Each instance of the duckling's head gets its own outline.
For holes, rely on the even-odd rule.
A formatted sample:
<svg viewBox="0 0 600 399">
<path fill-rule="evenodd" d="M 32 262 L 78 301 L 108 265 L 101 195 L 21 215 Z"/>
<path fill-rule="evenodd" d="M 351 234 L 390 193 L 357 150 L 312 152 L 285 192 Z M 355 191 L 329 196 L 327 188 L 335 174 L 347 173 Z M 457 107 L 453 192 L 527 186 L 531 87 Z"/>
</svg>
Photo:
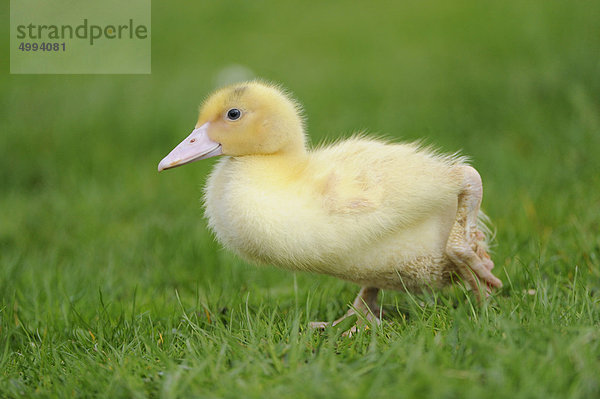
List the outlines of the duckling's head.
<svg viewBox="0 0 600 399">
<path fill-rule="evenodd" d="M 198 121 L 192 133 L 165 157 L 158 165 L 158 170 L 168 169 L 198 160 L 220 155 L 225 155 L 237 157 L 250 155 L 293 154 L 305 153 L 305 137 L 300 106 L 279 87 L 261 82 L 252 81 L 237 84 L 220 89 L 208 97 L 201 107 Z"/>
</svg>

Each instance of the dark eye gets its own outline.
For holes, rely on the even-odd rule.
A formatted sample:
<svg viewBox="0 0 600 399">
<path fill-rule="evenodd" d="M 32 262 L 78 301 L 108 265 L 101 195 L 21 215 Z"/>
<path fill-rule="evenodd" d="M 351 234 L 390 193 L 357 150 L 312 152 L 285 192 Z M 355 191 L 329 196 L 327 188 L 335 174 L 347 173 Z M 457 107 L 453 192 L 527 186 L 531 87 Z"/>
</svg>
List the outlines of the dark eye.
<svg viewBox="0 0 600 399">
<path fill-rule="evenodd" d="M 228 110 L 226 115 L 229 120 L 234 121 L 240 118 L 242 114 L 242 113 L 239 109 L 235 108 L 231 108 L 233 109 Z"/>
</svg>

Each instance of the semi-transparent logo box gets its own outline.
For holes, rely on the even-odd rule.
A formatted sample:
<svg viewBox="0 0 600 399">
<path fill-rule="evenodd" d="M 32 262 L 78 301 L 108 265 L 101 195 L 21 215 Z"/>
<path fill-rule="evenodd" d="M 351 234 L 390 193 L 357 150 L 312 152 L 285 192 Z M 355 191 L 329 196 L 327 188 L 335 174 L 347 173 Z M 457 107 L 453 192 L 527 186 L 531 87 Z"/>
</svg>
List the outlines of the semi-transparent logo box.
<svg viewBox="0 0 600 399">
<path fill-rule="evenodd" d="M 10 0 L 10 72 L 14 74 L 149 74 L 151 70 L 151 7 L 150 0 L 101 0 Z"/>
</svg>

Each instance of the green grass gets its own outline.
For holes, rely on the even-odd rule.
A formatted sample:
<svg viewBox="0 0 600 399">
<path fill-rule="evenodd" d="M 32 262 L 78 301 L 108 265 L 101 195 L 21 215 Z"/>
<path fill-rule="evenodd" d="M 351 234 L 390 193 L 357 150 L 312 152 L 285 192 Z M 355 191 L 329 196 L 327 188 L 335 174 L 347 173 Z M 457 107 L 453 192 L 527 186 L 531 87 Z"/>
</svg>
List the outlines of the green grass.
<svg viewBox="0 0 600 399">
<path fill-rule="evenodd" d="M 278 2 L 153 2 L 153 74 L 148 76 L 11 76 L 4 60 L 0 81 L 0 397 L 182 397 L 292 397 L 587 398 L 600 396 L 600 47 L 599 2 L 416 2 L 351 5 L 345 2 L 321 2 L 300 7 Z M 156 163 L 192 129 L 200 100 L 212 89 L 218 72 L 229 64 L 243 64 L 263 78 L 283 83 L 305 105 L 312 141 L 349 135 L 358 128 L 408 140 L 422 138 L 449 153 L 462 149 L 484 177 L 484 207 L 496 226 L 495 272 L 506 284 L 482 309 L 472 305 L 473 297 L 458 287 L 428 295 L 411 296 L 386 290 L 382 300 L 387 313 L 381 327 L 346 339 L 336 331 L 314 332 L 307 329 L 309 320 L 332 320 L 346 310 L 358 288 L 329 277 L 285 272 L 246 264 L 220 248 L 208 233 L 200 205 L 201 186 L 214 161 L 205 161 L 158 175 Z M 7 3 L 0 11 L 8 22 Z M 0 44 L 6 56 L 8 39 Z"/>
</svg>

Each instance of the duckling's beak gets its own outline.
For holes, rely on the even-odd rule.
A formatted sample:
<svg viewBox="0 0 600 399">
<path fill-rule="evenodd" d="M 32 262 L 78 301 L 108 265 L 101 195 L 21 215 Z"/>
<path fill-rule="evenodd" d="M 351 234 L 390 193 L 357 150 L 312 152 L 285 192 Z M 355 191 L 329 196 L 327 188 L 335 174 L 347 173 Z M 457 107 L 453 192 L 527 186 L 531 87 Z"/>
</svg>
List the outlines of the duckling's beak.
<svg viewBox="0 0 600 399">
<path fill-rule="evenodd" d="M 166 157 L 161 160 L 158 166 L 158 171 L 183 165 L 194 161 L 217 156 L 222 154 L 222 149 L 220 144 L 213 141 L 207 135 L 209 124 L 208 122 L 203 125 L 193 130 L 191 134 L 171 151 Z"/>
</svg>

